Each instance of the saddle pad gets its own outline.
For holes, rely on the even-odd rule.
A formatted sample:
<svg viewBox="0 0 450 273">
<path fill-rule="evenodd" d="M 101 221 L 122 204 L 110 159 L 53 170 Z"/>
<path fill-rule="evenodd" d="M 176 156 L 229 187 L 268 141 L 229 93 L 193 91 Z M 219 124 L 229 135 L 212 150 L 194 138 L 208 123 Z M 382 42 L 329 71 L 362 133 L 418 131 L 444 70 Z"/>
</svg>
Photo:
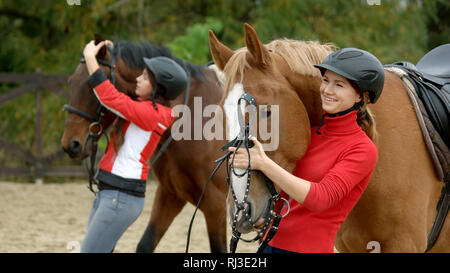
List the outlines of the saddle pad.
<svg viewBox="0 0 450 273">
<path fill-rule="evenodd" d="M 445 176 L 450 170 L 450 151 L 434 127 L 423 104 L 419 98 L 413 84 L 409 81 L 408 73 L 399 68 L 393 67 L 385 67 L 386 70 L 394 74 L 401 79 L 406 89 L 416 114 L 424 139 L 428 150 L 432 159 L 435 170 L 438 177 L 441 181 L 444 181 Z"/>
</svg>

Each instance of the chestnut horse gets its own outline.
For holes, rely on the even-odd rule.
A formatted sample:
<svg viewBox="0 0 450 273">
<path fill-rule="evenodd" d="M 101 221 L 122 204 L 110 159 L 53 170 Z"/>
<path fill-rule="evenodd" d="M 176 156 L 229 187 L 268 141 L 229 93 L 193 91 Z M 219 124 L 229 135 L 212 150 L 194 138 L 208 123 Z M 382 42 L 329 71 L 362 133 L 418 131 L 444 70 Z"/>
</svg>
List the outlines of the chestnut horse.
<svg viewBox="0 0 450 273">
<path fill-rule="evenodd" d="M 204 182 L 214 167 L 214 159 L 220 156 L 220 148 L 224 143 L 217 141 L 196 140 L 192 141 L 183 139 L 178 141 L 173 140 L 162 155 L 153 165 L 153 171 L 159 181 L 148 226 L 137 247 L 137 252 L 153 252 L 158 243 L 174 219 L 187 202 L 197 204 Z M 202 99 L 202 107 L 213 104 L 217 105 L 224 93 L 218 82 L 215 72 L 208 68 L 184 62 L 178 58 L 174 57 L 166 48 L 149 44 L 140 44 L 128 42 L 119 42 L 114 45 L 113 54 L 115 58 L 115 85 L 117 89 L 135 99 L 136 78 L 142 73 L 144 68 L 143 57 L 165 56 L 173 59 L 183 67 L 189 69 L 191 73 L 190 93 L 187 106 L 194 113 L 194 97 Z M 226 252 L 226 222 L 225 193 L 226 187 L 224 182 L 225 174 L 222 169 L 217 174 L 207 189 L 200 207 L 205 216 L 210 243 L 211 252 Z M 92 153 L 92 139 L 88 137 L 91 122 L 77 113 L 69 112 L 66 119 L 62 143 L 63 148 L 72 158 L 81 159 L 85 158 Z M 99 103 L 87 84 L 88 74 L 86 65 L 81 62 L 69 79 L 70 93 L 69 105 L 94 116 Z M 107 111 L 102 121 L 103 128 L 107 128 L 117 116 Z M 109 62 L 111 58 L 111 53 L 103 48 L 96 58 Z M 161 138 L 160 143 L 156 149 L 151 161 L 171 133 L 170 127 Z M 170 107 L 184 103 L 186 90 L 175 100 L 170 102 Z M 100 64 L 106 75 L 110 74 L 110 67 Z M 190 131 L 194 132 L 194 122 Z M 97 44 L 103 39 L 96 39 Z"/>
<path fill-rule="evenodd" d="M 436 206 L 444 184 L 439 180 L 433 168 L 432 160 L 425 145 L 414 110 L 401 80 L 387 70 L 383 92 L 378 102 L 370 107 L 376 116 L 377 121 L 379 158 L 371 180 L 364 194 L 341 227 L 336 237 L 335 246 L 339 252 L 367 252 L 371 246 L 378 246 L 381 252 L 424 252 L 427 246 L 427 236 L 433 224 L 436 214 Z M 224 70 L 226 79 L 225 97 L 239 97 L 239 88 L 234 88 L 238 82 L 242 85 L 244 90 L 255 98 L 258 104 L 279 105 L 279 143 L 278 150 L 266 153 L 285 170 L 292 171 L 298 159 L 304 155 L 310 139 L 310 127 L 318 125 L 322 113 L 319 89 L 321 82 L 321 74 L 312 65 L 319 63 L 336 48 L 331 45 L 325 45 L 314 42 L 286 40 L 275 40 L 263 46 L 254 29 L 245 23 L 245 39 L 246 47 L 234 51 L 223 45 L 210 30 L 210 49 L 214 60 L 219 69 Z M 263 210 L 267 208 L 270 196 L 262 179 L 252 175 L 249 197 L 251 220 L 255 222 L 264 215 Z M 450 251 L 450 221 L 446 221 L 439 238 L 430 252 Z M 230 216 L 234 215 L 233 200 L 227 197 Z M 249 223 L 240 223 L 241 232 L 250 232 L 244 228 Z"/>
</svg>

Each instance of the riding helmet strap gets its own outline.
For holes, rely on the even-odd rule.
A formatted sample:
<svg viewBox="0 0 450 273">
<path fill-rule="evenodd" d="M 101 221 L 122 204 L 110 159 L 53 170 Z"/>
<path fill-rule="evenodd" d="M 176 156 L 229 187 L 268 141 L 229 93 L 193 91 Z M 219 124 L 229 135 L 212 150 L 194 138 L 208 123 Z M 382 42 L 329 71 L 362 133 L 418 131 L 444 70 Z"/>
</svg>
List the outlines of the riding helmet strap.
<svg viewBox="0 0 450 273">
<path fill-rule="evenodd" d="M 334 114 L 326 113 L 323 114 L 321 118 L 321 120 L 316 130 L 317 134 L 320 135 L 321 135 L 320 128 L 323 126 L 325 117 L 336 117 L 345 115 L 355 110 L 359 110 L 363 105 L 363 102 L 361 101 L 356 103 L 352 106 L 352 107 L 344 111 L 339 112 Z"/>
</svg>

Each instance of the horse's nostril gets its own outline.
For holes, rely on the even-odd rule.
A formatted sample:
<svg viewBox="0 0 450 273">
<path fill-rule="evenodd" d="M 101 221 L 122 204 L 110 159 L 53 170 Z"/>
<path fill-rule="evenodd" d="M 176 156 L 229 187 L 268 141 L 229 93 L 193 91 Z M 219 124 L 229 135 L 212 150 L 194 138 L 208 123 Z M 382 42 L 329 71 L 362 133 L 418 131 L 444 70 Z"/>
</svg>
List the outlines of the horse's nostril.
<svg viewBox="0 0 450 273">
<path fill-rule="evenodd" d="M 70 148 L 69 146 L 70 150 L 74 153 L 76 153 L 80 152 L 81 148 L 81 146 L 80 142 L 76 140 L 72 140 L 70 143 Z"/>
</svg>

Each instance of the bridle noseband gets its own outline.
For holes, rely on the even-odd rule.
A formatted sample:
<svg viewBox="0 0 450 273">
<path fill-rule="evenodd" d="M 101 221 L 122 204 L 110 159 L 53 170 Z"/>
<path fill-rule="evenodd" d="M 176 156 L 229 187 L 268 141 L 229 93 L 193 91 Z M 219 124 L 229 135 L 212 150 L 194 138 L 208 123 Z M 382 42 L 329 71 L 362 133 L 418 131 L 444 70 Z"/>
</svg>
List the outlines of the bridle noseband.
<svg viewBox="0 0 450 273">
<path fill-rule="evenodd" d="M 86 143 L 88 143 L 89 139 L 92 139 L 93 150 L 90 159 L 90 164 L 88 172 L 89 174 L 89 185 L 88 187 L 95 195 L 96 193 L 93 188 L 93 184 L 98 184 L 94 181 L 95 169 L 95 162 L 97 151 L 98 141 L 101 136 L 103 132 L 103 128 L 101 123 L 105 113 L 105 108 L 98 100 L 98 105 L 95 112 L 94 116 L 88 113 L 68 104 L 65 104 L 62 111 L 67 111 L 78 115 L 92 122 L 89 126 L 89 134 Z M 109 78 L 112 84 L 115 85 L 115 58 L 113 54 L 113 49 L 111 46 L 107 46 L 107 50 L 109 51 L 111 60 L 109 62 L 105 60 L 97 58 L 97 62 L 102 65 L 107 66 L 110 68 Z M 80 63 L 85 63 L 85 58 L 82 56 L 80 59 Z M 95 127 L 99 127 L 97 131 L 93 131 Z"/>
<path fill-rule="evenodd" d="M 247 123 L 244 122 L 244 115 L 241 110 L 241 101 L 245 101 L 251 106 L 257 108 L 257 103 L 253 96 L 249 93 L 245 93 L 238 99 L 238 119 L 240 127 L 240 133 L 236 138 L 222 148 L 223 151 L 231 147 L 236 147 L 236 150 L 232 154 L 231 164 L 228 162 L 229 156 L 226 156 L 227 164 L 227 174 L 226 181 L 229 190 L 230 188 L 236 208 L 232 223 L 232 237 L 230 241 L 230 252 L 235 253 L 239 239 L 246 242 L 253 242 L 263 238 L 270 226 L 271 227 L 271 231 L 262 242 L 259 247 L 257 253 L 261 253 L 264 249 L 269 241 L 273 238 L 278 228 L 279 223 L 284 216 L 274 211 L 275 205 L 281 198 L 279 194 L 276 190 L 272 181 L 263 173 L 258 171 L 264 178 L 267 187 L 271 195 L 268 210 L 270 214 L 270 218 L 266 218 L 264 224 L 260 227 L 252 220 L 248 210 L 250 206 L 248 199 L 251 175 L 252 172 L 250 164 L 250 154 L 249 149 L 254 146 L 249 133 L 251 126 L 253 122 L 252 115 Z M 241 233 L 237 230 L 236 226 L 241 210 L 242 212 L 242 217 L 256 229 L 260 229 L 260 230 L 253 239 L 245 239 L 241 237 Z M 230 179 L 230 171 L 239 178 L 247 175 L 247 181 L 243 200 L 240 203 L 231 184 Z M 248 165 L 244 172 L 239 174 L 234 170 L 234 161 L 236 153 L 242 146 L 246 149 L 248 157 Z M 288 204 L 287 200 L 283 198 L 282 199 Z"/>
<path fill-rule="evenodd" d="M 256 171 L 251 170 L 250 161 L 250 154 L 249 149 L 253 147 L 254 143 L 250 139 L 250 129 L 253 122 L 254 116 L 250 115 L 249 121 L 245 124 L 244 115 L 241 110 L 241 101 L 245 101 L 250 105 L 257 108 L 257 103 L 253 96 L 249 93 L 244 93 L 238 100 L 238 119 L 240 127 L 240 131 L 237 137 L 221 148 L 222 151 L 226 151 L 230 147 L 234 147 L 237 149 L 233 152 L 227 151 L 224 155 L 216 160 L 217 165 L 206 182 L 198 202 L 189 226 L 186 248 L 186 254 L 189 248 L 190 235 L 193 221 L 197 210 L 198 209 L 207 185 L 224 161 L 227 161 L 227 175 L 226 179 L 227 187 L 227 195 L 230 188 L 236 208 L 232 224 L 232 237 L 230 241 L 230 252 L 235 253 L 239 239 L 248 242 L 252 242 L 264 238 L 259 247 L 257 253 L 262 253 L 267 244 L 274 236 L 281 220 L 289 211 L 289 202 L 285 198 L 281 197 L 275 188 L 273 183 L 264 173 L 260 172 L 263 176 L 271 196 L 268 210 L 271 216 L 266 218 L 262 227 L 258 227 L 252 220 L 248 210 L 249 206 L 248 199 L 251 173 Z M 249 240 L 241 237 L 241 233 L 236 229 L 237 220 L 241 211 L 244 218 L 256 229 L 261 229 L 254 238 Z M 246 187 L 243 200 L 240 203 L 230 182 L 230 174 L 231 172 L 238 177 L 242 177 L 247 175 Z M 242 146 L 246 149 L 248 157 L 248 167 L 241 173 L 237 173 L 234 168 L 234 161 L 236 153 Z M 275 211 L 275 203 L 281 199 L 288 205 L 288 210 L 286 214 L 282 215 Z M 231 165 L 228 159 L 232 154 Z"/>
</svg>

